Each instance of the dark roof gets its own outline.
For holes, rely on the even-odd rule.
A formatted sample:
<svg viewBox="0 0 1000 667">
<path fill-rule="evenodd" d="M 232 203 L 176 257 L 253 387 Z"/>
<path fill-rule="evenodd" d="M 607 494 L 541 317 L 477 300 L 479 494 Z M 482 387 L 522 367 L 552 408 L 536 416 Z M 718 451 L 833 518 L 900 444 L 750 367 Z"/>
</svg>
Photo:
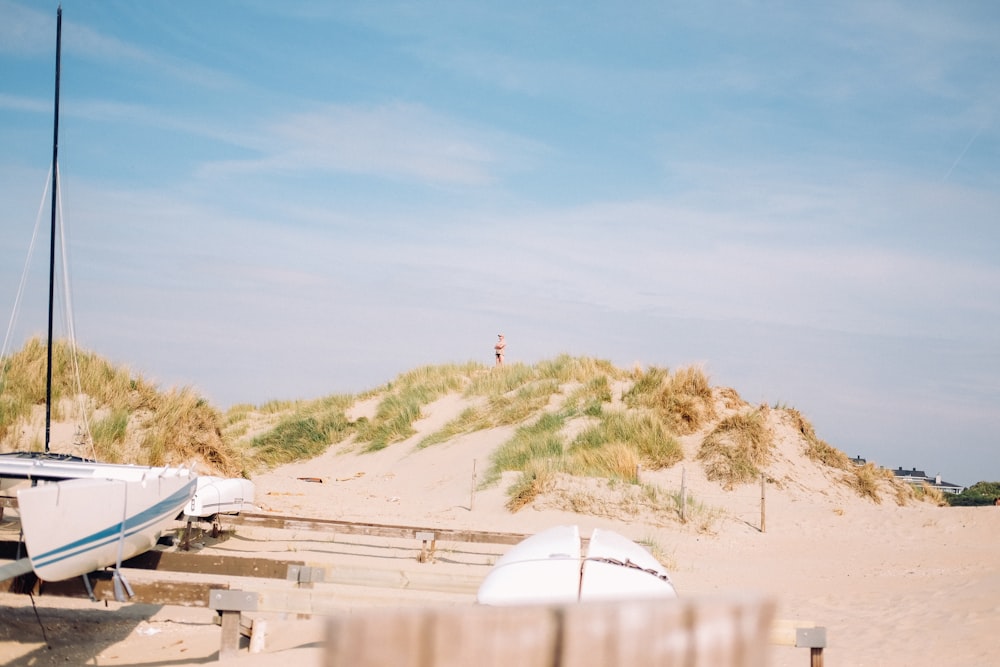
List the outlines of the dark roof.
<svg viewBox="0 0 1000 667">
<path fill-rule="evenodd" d="M 901 468 L 898 468 L 892 471 L 896 476 L 923 477 L 927 477 L 925 471 L 919 470 L 914 468 L 910 470 L 905 470 Z"/>
</svg>

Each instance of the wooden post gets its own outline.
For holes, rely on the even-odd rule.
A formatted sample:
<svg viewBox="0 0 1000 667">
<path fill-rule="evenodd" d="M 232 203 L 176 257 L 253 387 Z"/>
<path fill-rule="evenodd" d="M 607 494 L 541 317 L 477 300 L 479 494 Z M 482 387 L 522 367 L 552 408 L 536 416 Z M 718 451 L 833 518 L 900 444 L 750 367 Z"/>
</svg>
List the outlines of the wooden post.
<svg viewBox="0 0 1000 667">
<path fill-rule="evenodd" d="M 686 469 L 682 466 L 681 487 L 680 494 L 681 498 L 680 503 L 680 516 L 682 523 L 686 523 Z"/>
<path fill-rule="evenodd" d="M 760 506 L 760 528 L 762 533 L 766 532 L 766 514 L 765 510 L 766 506 L 766 477 L 762 472 L 761 477 Z"/>
<path fill-rule="evenodd" d="M 474 504 L 476 485 L 476 459 L 473 460 L 470 494 L 470 503 L 469 508 L 471 512 L 474 508 Z"/>
</svg>

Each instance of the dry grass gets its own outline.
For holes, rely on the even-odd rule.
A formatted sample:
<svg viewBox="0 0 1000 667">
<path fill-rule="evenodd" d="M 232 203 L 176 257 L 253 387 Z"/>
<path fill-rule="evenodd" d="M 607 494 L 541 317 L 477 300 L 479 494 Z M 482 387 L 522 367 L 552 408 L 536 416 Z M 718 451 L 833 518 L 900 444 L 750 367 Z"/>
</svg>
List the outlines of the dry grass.
<svg viewBox="0 0 1000 667">
<path fill-rule="evenodd" d="M 532 366 L 516 364 L 494 369 L 477 363 L 420 367 L 362 395 L 331 396 L 313 401 L 272 401 L 261 406 L 237 405 L 223 416 L 189 388 L 162 392 L 141 377 L 85 352 L 73 358 L 68 347 L 60 343 L 53 347 L 55 417 L 89 422 L 97 455 L 102 460 L 156 465 L 198 462 L 200 468 L 224 474 L 243 474 L 319 455 L 333 443 L 355 441 L 371 451 L 411 437 L 426 405 L 451 392 L 473 399 L 471 407 L 419 443 L 422 448 L 475 430 L 515 425 L 514 435 L 494 452 L 483 486 L 496 482 L 506 470 L 521 473 L 510 491 L 510 507 L 520 508 L 548 492 L 558 493 L 566 506 L 625 518 L 638 511 L 679 518 L 680 497 L 636 483 L 637 468 L 656 470 L 671 467 L 684 458 L 678 437 L 707 431 L 697 454 L 708 476 L 728 487 L 754 480 L 767 464 L 773 442 L 767 407 L 751 409 L 732 388 L 712 389 L 704 372 L 692 366 L 672 373 L 660 368 L 621 370 L 606 361 L 564 355 Z M 20 352 L 3 360 L 0 381 L 0 448 L 20 444 L 11 435 L 23 431 L 44 401 L 45 346 L 34 339 Z M 795 409 L 780 407 L 781 428 L 791 428 L 800 437 L 806 457 L 845 472 L 842 482 L 876 503 L 888 492 L 902 505 L 916 497 L 941 504 L 942 498 L 931 489 L 913 489 L 873 466 L 856 469 L 845 454 L 818 438 L 811 424 Z M 586 490 L 560 491 L 552 480 L 556 479 L 601 480 L 609 486 L 591 498 Z M 688 502 L 688 519 L 700 530 L 710 531 L 720 513 Z M 356 401 L 375 397 L 379 400 L 374 416 L 350 421 L 346 412 Z M 619 406 L 613 401 L 612 383 L 632 381 Z M 81 393 L 84 407 L 70 408 Z M 77 387 L 75 368 L 79 368 L 82 393 Z M 715 406 L 725 413 L 736 411 L 720 420 Z"/>
<path fill-rule="evenodd" d="M 53 420 L 79 419 L 78 429 L 84 432 L 90 424 L 94 454 L 100 460 L 115 463 L 130 463 L 144 465 L 198 465 L 203 471 L 232 475 L 243 471 L 240 454 L 221 437 L 223 421 L 220 413 L 192 390 L 186 388 L 162 393 L 151 383 L 124 367 L 115 366 L 91 353 L 73 350 L 66 342 L 58 341 L 53 344 L 52 385 Z M 3 360 L 0 411 L 0 440 L 9 449 L 13 444 L 9 435 L 30 420 L 32 407 L 45 403 L 46 347 L 40 339 L 33 339 L 19 352 Z M 66 405 L 77 405 L 75 415 L 68 414 Z"/>
<path fill-rule="evenodd" d="M 460 365 L 425 366 L 400 375 L 385 387 L 384 396 L 377 409 L 374 419 L 357 424 L 357 441 L 368 443 L 368 449 L 374 451 L 403 440 L 414 434 L 413 423 L 422 416 L 422 407 L 450 392 L 458 391 L 470 383 L 470 378 L 481 366 L 477 364 Z"/>
<path fill-rule="evenodd" d="M 920 500 L 933 503 L 937 506 L 942 507 L 948 506 L 947 499 L 942 491 L 924 482 L 912 489 L 914 497 Z"/>
<path fill-rule="evenodd" d="M 698 453 L 697 458 L 704 463 L 708 479 L 720 481 L 726 489 L 755 480 L 761 473 L 760 468 L 767 465 L 773 442 L 773 434 L 766 424 L 766 418 L 761 408 L 750 412 L 737 413 L 722 420 L 704 439 Z"/>
<path fill-rule="evenodd" d="M 599 448 L 579 448 L 573 451 L 564 459 L 562 469 L 571 474 L 579 476 L 600 477 L 623 480 L 633 484 L 638 483 L 638 468 L 640 460 L 635 448 L 621 442 L 615 442 Z"/>
<path fill-rule="evenodd" d="M 505 506 L 509 511 L 513 513 L 530 504 L 538 497 L 551 489 L 555 479 L 555 474 L 551 466 L 545 462 L 533 460 L 528 463 L 516 482 L 507 490 L 508 500 Z"/>
<path fill-rule="evenodd" d="M 694 367 L 681 368 L 672 375 L 664 369 L 653 367 L 646 371 L 636 371 L 633 376 L 634 384 L 623 398 L 629 407 L 640 407 L 654 409 L 670 430 L 680 435 L 686 435 L 698 431 L 716 416 L 712 391 L 708 378 L 701 369 Z"/>
<path fill-rule="evenodd" d="M 669 572 L 676 570 L 679 566 L 677 561 L 673 553 L 668 553 L 665 549 L 654 536 L 650 535 L 638 540 L 637 543 L 645 547 L 654 558 Z"/>
<path fill-rule="evenodd" d="M 845 479 L 845 483 L 862 497 L 870 499 L 877 504 L 881 504 L 882 500 L 880 490 L 882 483 L 888 480 L 887 474 L 894 477 L 892 472 L 878 467 L 873 463 L 869 462 L 854 469 L 853 474 L 848 474 Z"/>
<path fill-rule="evenodd" d="M 850 470 L 853 465 L 849 457 L 842 451 L 833 447 L 818 437 L 811 423 L 796 409 L 784 407 L 780 409 L 790 420 L 793 427 L 801 436 L 805 444 L 805 453 L 811 459 L 833 468 L 841 470 Z"/>
<path fill-rule="evenodd" d="M 683 459 L 683 451 L 676 439 L 672 436 L 662 422 L 648 413 L 614 410 L 600 415 L 600 421 L 582 432 L 575 439 L 570 447 L 571 451 L 601 448 L 613 445 L 622 445 L 633 450 L 638 463 L 649 469 L 657 470 L 669 467 Z"/>
</svg>

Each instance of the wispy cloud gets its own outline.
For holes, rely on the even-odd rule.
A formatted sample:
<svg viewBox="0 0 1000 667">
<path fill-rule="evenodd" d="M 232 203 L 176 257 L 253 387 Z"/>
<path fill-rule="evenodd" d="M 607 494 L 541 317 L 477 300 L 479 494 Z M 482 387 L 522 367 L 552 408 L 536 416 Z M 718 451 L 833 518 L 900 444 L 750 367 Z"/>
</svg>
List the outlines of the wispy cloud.
<svg viewBox="0 0 1000 667">
<path fill-rule="evenodd" d="M 204 166 L 202 175 L 247 172 L 328 170 L 445 185 L 484 186 L 496 182 L 499 171 L 509 168 L 531 150 L 529 142 L 489 130 L 479 129 L 420 105 L 396 103 L 369 107 L 331 104 L 315 111 L 294 114 L 265 127 L 261 136 L 265 154 L 257 158 L 209 163 Z"/>
</svg>

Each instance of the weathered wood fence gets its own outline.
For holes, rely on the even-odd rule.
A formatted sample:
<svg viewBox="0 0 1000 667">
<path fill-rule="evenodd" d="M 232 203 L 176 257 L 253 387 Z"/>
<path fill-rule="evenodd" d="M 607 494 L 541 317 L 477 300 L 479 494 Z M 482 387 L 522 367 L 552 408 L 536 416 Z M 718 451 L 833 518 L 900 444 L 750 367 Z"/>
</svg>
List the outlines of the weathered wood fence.
<svg viewBox="0 0 1000 667">
<path fill-rule="evenodd" d="M 770 601 L 752 598 L 721 599 L 639 600 L 554 605 L 449 607 L 365 612 L 339 615 L 330 618 L 325 663 L 326 667 L 511 667 L 606 667 L 616 665 L 635 667 L 763 667 L 766 663 L 774 605 Z"/>
</svg>

